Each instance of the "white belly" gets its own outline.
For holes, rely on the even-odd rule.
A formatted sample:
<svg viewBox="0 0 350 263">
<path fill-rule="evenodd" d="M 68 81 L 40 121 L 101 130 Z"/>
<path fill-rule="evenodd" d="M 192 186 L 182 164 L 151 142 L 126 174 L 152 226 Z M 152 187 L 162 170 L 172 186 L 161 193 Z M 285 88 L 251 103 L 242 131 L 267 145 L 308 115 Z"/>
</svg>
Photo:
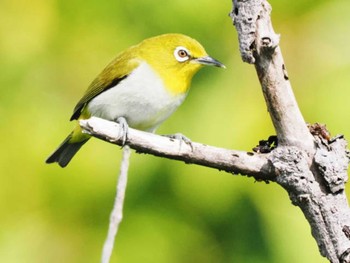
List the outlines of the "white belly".
<svg viewBox="0 0 350 263">
<path fill-rule="evenodd" d="M 142 62 L 130 75 L 114 87 L 103 92 L 90 101 L 88 105 L 89 112 L 94 116 L 114 121 L 119 117 L 124 117 L 127 121 L 130 127 L 142 130 L 153 131 L 178 108 L 188 94 L 174 95 L 169 92 L 163 87 L 163 83 L 160 78 L 147 63 Z"/>
</svg>

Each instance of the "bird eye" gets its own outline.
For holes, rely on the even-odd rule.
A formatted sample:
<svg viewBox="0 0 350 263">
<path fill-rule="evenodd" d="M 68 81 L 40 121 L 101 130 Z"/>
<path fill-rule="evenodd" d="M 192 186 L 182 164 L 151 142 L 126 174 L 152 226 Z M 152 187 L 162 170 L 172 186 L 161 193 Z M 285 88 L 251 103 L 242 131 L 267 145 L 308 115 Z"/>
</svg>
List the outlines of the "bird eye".
<svg viewBox="0 0 350 263">
<path fill-rule="evenodd" d="M 180 46 L 176 48 L 174 52 L 174 55 L 177 60 L 177 61 L 182 62 L 183 62 L 189 59 L 190 57 L 189 51 L 185 48 Z"/>
<path fill-rule="evenodd" d="M 189 56 L 188 55 L 186 51 L 184 50 L 179 50 L 178 52 L 178 56 L 182 58 Z"/>
</svg>

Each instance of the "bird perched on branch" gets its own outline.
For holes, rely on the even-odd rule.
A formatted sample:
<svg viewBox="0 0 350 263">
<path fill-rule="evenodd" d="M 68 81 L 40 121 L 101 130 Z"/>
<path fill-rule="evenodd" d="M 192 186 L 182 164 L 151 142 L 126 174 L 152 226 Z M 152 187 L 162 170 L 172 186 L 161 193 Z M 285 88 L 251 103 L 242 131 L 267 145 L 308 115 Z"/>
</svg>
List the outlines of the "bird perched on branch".
<svg viewBox="0 0 350 263">
<path fill-rule="evenodd" d="M 76 120 L 87 119 L 93 116 L 120 123 L 124 128 L 126 137 L 128 126 L 137 129 L 152 132 L 178 108 L 184 100 L 188 92 L 193 75 L 201 68 L 206 65 L 220 67 L 225 67 L 223 64 L 209 56 L 201 44 L 192 38 L 181 34 L 166 34 L 149 38 L 134 46 L 130 47 L 118 55 L 96 78 L 90 85 L 85 93 L 75 107 L 70 120 Z M 91 136 L 82 132 L 81 128 L 78 123 L 75 128 L 56 150 L 48 158 L 45 163 L 52 163 L 56 162 L 62 167 L 66 166 L 81 147 L 89 140 Z"/>
</svg>

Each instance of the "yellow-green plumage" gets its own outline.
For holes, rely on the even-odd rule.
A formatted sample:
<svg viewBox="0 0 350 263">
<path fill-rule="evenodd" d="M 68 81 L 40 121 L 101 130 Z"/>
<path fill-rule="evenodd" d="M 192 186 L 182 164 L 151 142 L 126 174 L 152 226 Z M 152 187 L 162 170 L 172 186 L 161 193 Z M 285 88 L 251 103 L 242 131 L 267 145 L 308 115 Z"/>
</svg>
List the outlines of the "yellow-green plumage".
<svg viewBox="0 0 350 263">
<path fill-rule="evenodd" d="M 187 36 L 179 34 L 166 34 L 144 40 L 140 44 L 130 47 L 118 55 L 97 77 L 91 84 L 74 109 L 71 120 L 85 119 L 94 116 L 114 121 L 121 117 L 125 118 L 130 127 L 152 132 L 167 118 L 173 113 L 186 97 L 193 75 L 204 65 L 224 66 L 220 63 L 209 57 L 203 47 L 195 40 Z M 79 124 L 52 155 L 47 159 L 46 163 L 58 162 L 62 167 L 66 166 L 73 156 L 90 137 L 82 133 Z"/>
</svg>

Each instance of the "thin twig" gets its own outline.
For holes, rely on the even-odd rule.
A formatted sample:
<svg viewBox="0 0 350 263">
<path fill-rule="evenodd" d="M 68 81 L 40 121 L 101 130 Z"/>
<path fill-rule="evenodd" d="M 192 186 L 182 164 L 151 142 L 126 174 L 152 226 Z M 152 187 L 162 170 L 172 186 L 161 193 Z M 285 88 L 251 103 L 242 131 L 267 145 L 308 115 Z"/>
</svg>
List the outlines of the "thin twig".
<svg viewBox="0 0 350 263">
<path fill-rule="evenodd" d="M 120 169 L 119 177 L 117 185 L 117 191 L 116 195 L 113 209 L 110 216 L 110 221 L 108 233 L 107 238 L 104 244 L 101 263 L 109 263 L 111 255 L 113 250 L 115 237 L 117 233 L 118 229 L 123 217 L 123 207 L 125 195 L 125 192 L 127 184 L 127 179 L 129 163 L 130 155 L 131 151 L 129 146 L 125 145 L 123 149 L 123 156 Z"/>
</svg>

